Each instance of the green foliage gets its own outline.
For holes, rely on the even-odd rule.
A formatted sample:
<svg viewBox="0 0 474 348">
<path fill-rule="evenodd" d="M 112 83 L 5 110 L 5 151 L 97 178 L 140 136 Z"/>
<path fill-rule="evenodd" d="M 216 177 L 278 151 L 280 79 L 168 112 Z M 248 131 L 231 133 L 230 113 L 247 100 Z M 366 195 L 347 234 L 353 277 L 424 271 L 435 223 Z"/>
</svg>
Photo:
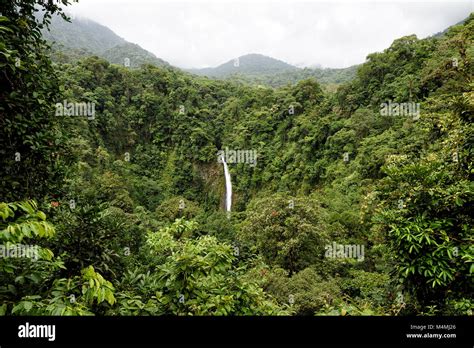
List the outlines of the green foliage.
<svg viewBox="0 0 474 348">
<path fill-rule="evenodd" d="M 0 197 L 5 200 L 40 199 L 51 190 L 59 187 L 64 173 L 62 153 L 64 149 L 64 136 L 58 128 L 58 120 L 54 116 L 54 103 L 60 92 L 56 73 L 48 56 L 46 42 L 41 38 L 40 30 L 48 25 L 51 15 L 56 13 L 63 16 L 60 6 L 68 4 L 67 0 L 55 2 L 41 2 L 38 7 L 43 11 L 41 20 L 35 17 L 37 1 L 31 0 L 2 1 L 0 5 L 0 70 L 0 101 L 0 167 L 2 171 L 0 183 Z"/>
<path fill-rule="evenodd" d="M 247 210 L 247 218 L 243 221 L 239 239 L 243 245 L 261 254 L 267 263 L 277 265 L 291 272 L 296 272 L 305 268 L 311 264 L 319 262 L 324 256 L 323 246 L 328 240 L 326 221 L 326 213 L 317 200 L 299 197 L 293 197 L 280 194 L 275 194 L 251 201 Z"/>
<path fill-rule="evenodd" d="M 337 299 L 341 299 L 341 291 L 335 279 L 323 279 L 314 268 L 306 268 L 287 279 L 285 274 L 277 269 L 272 272 L 268 277 L 269 278 L 267 287 L 268 291 L 276 297 L 280 303 L 289 305 L 292 312 L 297 315 L 313 315 L 327 308 Z"/>
<path fill-rule="evenodd" d="M 346 294 L 352 298 L 361 301 L 365 301 L 370 303 L 375 306 L 382 306 L 388 303 L 390 292 L 390 282 L 389 275 L 387 274 L 375 272 L 367 272 L 363 270 L 354 270 L 356 269 L 350 271 L 350 277 L 343 281 L 341 287 Z"/>
<path fill-rule="evenodd" d="M 179 218 L 184 218 L 189 220 L 194 218 L 199 215 L 202 211 L 198 204 L 192 201 L 188 200 L 183 197 L 178 196 L 170 198 L 160 204 L 156 209 L 156 219 L 164 224 L 167 224 L 172 222 Z"/>
<path fill-rule="evenodd" d="M 0 303 L 2 303 L 4 315 L 18 301 L 23 297 L 40 290 L 44 283 L 52 281 L 53 272 L 62 267 L 62 262 L 58 260 L 53 260 L 53 253 L 49 249 L 37 244 L 22 244 L 21 242 L 33 243 L 37 239 L 45 239 L 52 238 L 55 234 L 55 229 L 46 219 L 45 214 L 37 209 L 35 201 L 25 201 L 27 202 L 0 203 L 0 215 L 2 219 L 0 225 L 1 244 L 0 271 Z"/>
<path fill-rule="evenodd" d="M 0 314 L 67 315 L 258 315 L 281 314 L 314 315 L 472 315 L 473 231 L 472 211 L 474 189 L 472 179 L 474 94 L 472 89 L 474 16 L 440 36 L 419 40 L 414 35 L 398 39 L 383 52 L 371 54 L 350 82 L 345 83 L 336 90 L 319 85 L 318 76 L 346 80 L 354 69 L 321 73 L 307 69 L 299 70 L 272 60 L 264 72 L 255 56 L 241 62 L 249 75 L 224 81 L 195 76 L 166 67 L 146 65 L 133 70 L 95 57 L 61 57 L 67 64 L 52 65 L 39 31 L 45 28 L 52 14 L 62 12 L 55 4 L 40 2 L 47 14 L 44 21 L 33 16 L 35 0 L 1 4 L 0 37 L 0 113 L 0 196 L 9 202 L 37 197 L 38 205 L 32 201 L 0 203 L 0 246 L 9 252 L 29 242 L 39 257 L 0 257 Z M 256 151 L 257 163 L 228 163 L 233 185 L 233 205 L 230 217 L 222 210 L 224 193 L 223 168 L 217 161 L 217 152 L 224 149 Z M 56 99 L 95 103 L 95 118 L 53 117 Z M 325 258 L 325 246 L 333 242 L 366 246 L 363 260 Z M 113 36 L 103 33 L 110 60 L 119 63 L 128 54 L 133 66 L 143 57 L 133 45 L 116 46 Z M 380 111 L 382 102 L 420 102 L 420 117 L 384 116 Z M 241 84 L 243 80 L 274 85 L 285 85 L 279 88 Z"/>
<path fill-rule="evenodd" d="M 419 126 L 431 130 L 431 142 L 419 159 L 395 159 L 384 167 L 387 176 L 381 183 L 382 198 L 379 213 L 376 221 L 385 225 L 389 235 L 389 242 L 395 255 L 397 272 L 406 289 L 414 293 L 419 302 L 424 306 L 433 305 L 443 312 L 450 301 L 462 301 L 465 295 L 473 292 L 473 285 L 470 279 L 474 270 L 473 227 L 473 221 L 469 211 L 473 201 L 473 185 L 470 179 L 472 172 L 472 142 L 462 134 L 473 134 L 473 125 L 466 117 L 472 114 L 473 106 L 471 97 L 473 94 L 472 90 L 463 94 L 466 99 L 439 97 L 430 98 L 426 106 L 428 112 Z M 445 309 L 452 314 L 452 308 Z"/>
<path fill-rule="evenodd" d="M 0 208 L 2 220 L 0 226 L 4 244 L 0 245 L 2 254 L 0 258 L 0 300 L 2 304 L 0 308 L 0 314 L 29 315 L 91 315 L 99 309 L 95 307 L 105 301 L 110 305 L 115 304 L 114 287 L 90 266 L 81 271 L 81 276 L 77 276 L 67 279 L 58 277 L 58 271 L 65 268 L 63 262 L 59 259 L 54 259 L 51 250 L 37 245 L 24 245 L 18 243 L 26 239 L 49 239 L 55 236 L 55 228 L 46 220 L 46 216 L 43 212 L 38 210 L 37 205 L 33 200 L 28 202 L 0 203 Z"/>
<path fill-rule="evenodd" d="M 120 313 L 125 314 L 138 313 L 188 315 L 238 315 L 275 314 L 284 313 L 255 283 L 245 278 L 246 268 L 238 264 L 231 246 L 220 242 L 214 237 L 204 236 L 197 239 L 190 239 L 184 236 L 192 234 L 192 230 L 196 228 L 195 223 L 178 219 L 170 226 L 162 229 L 147 236 L 147 244 L 150 255 L 150 262 L 153 267 L 153 277 L 149 274 L 135 276 L 135 282 L 141 282 L 142 286 L 146 288 L 152 278 L 157 281 L 152 283 L 155 293 L 146 300 L 128 295 L 121 297 L 121 306 Z"/>
<path fill-rule="evenodd" d="M 81 271 L 82 276 L 77 276 L 70 279 L 56 279 L 44 299 L 37 295 L 23 297 L 21 301 L 13 307 L 12 314 L 29 315 L 58 315 L 62 316 L 81 315 L 95 315 L 91 310 L 98 311 L 97 306 L 103 303 L 107 307 L 106 303 L 110 306 L 116 302 L 114 295 L 114 288 L 111 283 L 105 280 L 100 274 L 96 273 L 93 267 L 90 266 Z"/>
<path fill-rule="evenodd" d="M 36 237 L 43 238 L 49 238 L 55 235 L 55 230 L 53 226 L 46 221 L 46 216 L 43 212 L 39 211 L 36 202 L 32 201 L 26 201 L 19 203 L 0 203 L 0 217 L 2 218 L 2 222 L 0 222 L 0 239 L 2 242 L 21 243 L 24 238 L 32 238 Z"/>
<path fill-rule="evenodd" d="M 140 229 L 135 227 L 133 223 L 133 217 L 116 208 L 108 207 L 106 203 L 95 205 L 88 204 L 78 200 L 77 205 L 73 210 L 67 205 L 58 208 L 56 220 L 61 221 L 67 221 L 67 224 L 59 224 L 58 229 L 58 235 L 55 245 L 58 254 L 65 254 L 63 259 L 67 268 L 67 275 L 73 274 L 90 265 L 94 266 L 99 272 L 109 276 L 114 276 L 124 268 L 123 256 L 126 250 L 133 253 L 141 246 Z"/>
</svg>

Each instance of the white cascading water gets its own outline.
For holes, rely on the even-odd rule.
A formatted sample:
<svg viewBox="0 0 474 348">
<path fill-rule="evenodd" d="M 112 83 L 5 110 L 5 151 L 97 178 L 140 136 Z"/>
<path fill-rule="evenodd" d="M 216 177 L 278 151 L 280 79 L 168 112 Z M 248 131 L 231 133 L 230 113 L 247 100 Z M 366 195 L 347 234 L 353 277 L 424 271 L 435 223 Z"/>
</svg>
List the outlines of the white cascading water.
<svg viewBox="0 0 474 348">
<path fill-rule="evenodd" d="M 227 163 L 226 163 L 223 155 L 221 156 L 224 169 L 226 188 L 226 198 L 225 205 L 226 211 L 229 215 L 231 211 L 232 199 L 232 190 L 231 177 L 228 168 Z"/>
</svg>

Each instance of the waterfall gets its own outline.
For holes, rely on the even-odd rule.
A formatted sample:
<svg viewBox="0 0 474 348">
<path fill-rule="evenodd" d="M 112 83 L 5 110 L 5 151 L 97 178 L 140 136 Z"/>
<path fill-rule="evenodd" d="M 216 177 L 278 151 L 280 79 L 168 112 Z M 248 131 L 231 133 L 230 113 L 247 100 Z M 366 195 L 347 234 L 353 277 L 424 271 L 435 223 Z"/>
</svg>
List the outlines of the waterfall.
<svg viewBox="0 0 474 348">
<path fill-rule="evenodd" d="M 225 207 L 228 214 L 230 214 L 232 202 L 232 188 L 231 177 L 228 168 L 227 163 L 226 163 L 223 155 L 221 156 L 224 169 L 226 188 L 226 196 Z"/>
</svg>

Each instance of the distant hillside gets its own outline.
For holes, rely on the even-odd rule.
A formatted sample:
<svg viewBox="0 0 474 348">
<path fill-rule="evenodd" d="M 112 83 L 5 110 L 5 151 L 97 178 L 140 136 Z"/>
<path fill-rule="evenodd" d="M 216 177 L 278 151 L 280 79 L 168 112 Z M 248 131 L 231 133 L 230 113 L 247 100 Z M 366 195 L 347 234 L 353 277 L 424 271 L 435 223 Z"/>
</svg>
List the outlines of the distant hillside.
<svg viewBox="0 0 474 348">
<path fill-rule="evenodd" d="M 63 63 L 70 63 L 91 55 L 96 55 L 107 60 L 111 63 L 124 65 L 128 57 L 131 68 L 135 68 L 145 64 L 152 64 L 158 66 L 171 66 L 167 62 L 157 57 L 152 53 L 133 43 L 128 42 L 116 34 L 110 29 L 89 19 L 76 18 L 69 22 L 64 21 L 61 17 L 53 17 L 49 31 L 43 31 L 43 35 L 47 40 L 54 42 L 52 60 Z M 228 79 L 247 84 L 253 84 L 277 87 L 296 83 L 301 80 L 309 78 L 315 78 L 323 85 L 336 85 L 351 80 L 355 75 L 356 66 L 344 69 L 299 68 L 277 59 L 260 54 L 248 54 L 226 62 L 216 67 L 200 69 L 188 69 L 187 71 L 194 74 L 219 79 Z"/>
<path fill-rule="evenodd" d="M 214 68 L 194 69 L 189 69 L 188 71 L 195 74 L 220 79 L 229 79 L 245 83 L 264 85 L 275 87 L 282 86 L 288 84 L 294 84 L 301 80 L 309 78 L 315 78 L 322 84 L 328 85 L 335 84 L 339 84 L 351 80 L 355 75 L 357 66 L 342 69 L 320 68 L 299 68 L 279 60 L 259 54 L 248 54 L 229 61 Z"/>
<path fill-rule="evenodd" d="M 121 45 L 117 45 L 103 52 L 102 52 L 101 56 L 106 59 L 110 62 L 116 64 L 124 64 L 124 57 L 130 58 L 130 67 L 138 67 L 144 64 L 153 64 L 159 66 L 170 65 L 162 59 L 156 57 L 154 54 L 140 47 L 139 45 L 127 42 Z"/>
<path fill-rule="evenodd" d="M 308 68 L 287 70 L 280 73 L 251 75 L 247 74 L 235 74 L 228 77 L 228 79 L 248 84 L 265 85 L 273 87 L 278 87 L 290 84 L 295 84 L 299 81 L 310 78 L 316 79 L 320 84 L 328 86 L 338 85 L 345 82 L 352 80 L 355 76 L 358 66 L 350 66 L 352 67 L 338 69 L 328 68 Z"/>
<path fill-rule="evenodd" d="M 296 67 L 279 60 L 260 54 L 248 54 L 229 61 L 214 68 L 194 69 L 187 70 L 198 75 L 202 75 L 212 77 L 224 78 L 232 75 L 239 74 L 247 75 L 270 74 L 281 73 L 281 72 L 299 69 Z"/>
<path fill-rule="evenodd" d="M 61 17 L 55 16 L 52 20 L 50 31 L 43 31 L 43 35 L 45 39 L 59 43 L 67 47 L 78 49 L 86 49 L 94 54 L 98 54 L 117 45 L 127 43 L 124 39 L 115 34 L 113 31 L 106 27 L 91 20 L 81 18 L 73 19 L 71 23 L 64 20 Z"/>
<path fill-rule="evenodd" d="M 130 67 L 138 67 L 143 64 L 153 64 L 159 66 L 170 66 L 167 62 L 157 57 L 152 53 L 135 44 L 128 42 L 116 34 L 110 29 L 89 19 L 79 18 L 72 19 L 70 23 L 65 21 L 60 17 L 55 16 L 52 20 L 50 30 L 44 30 L 42 33 L 45 39 L 55 43 L 53 46 L 54 52 L 53 58 L 62 62 L 67 62 L 76 60 L 86 56 L 96 55 L 116 64 L 124 64 L 127 57 L 130 61 Z"/>
</svg>

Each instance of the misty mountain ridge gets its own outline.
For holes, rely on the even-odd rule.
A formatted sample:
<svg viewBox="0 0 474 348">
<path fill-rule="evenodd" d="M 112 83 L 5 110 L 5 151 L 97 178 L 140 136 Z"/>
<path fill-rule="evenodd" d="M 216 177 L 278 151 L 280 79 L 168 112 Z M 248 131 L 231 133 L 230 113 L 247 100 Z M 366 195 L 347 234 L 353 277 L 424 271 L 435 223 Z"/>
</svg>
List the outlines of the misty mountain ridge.
<svg viewBox="0 0 474 348">
<path fill-rule="evenodd" d="M 218 79 L 230 79 L 249 84 L 265 85 L 275 87 L 279 87 L 288 84 L 294 84 L 301 80 L 309 78 L 315 78 L 320 83 L 326 85 L 336 85 L 351 80 L 355 75 L 358 65 L 353 66 L 346 68 L 323 68 L 317 65 L 310 67 L 298 67 L 277 59 L 257 53 L 252 53 L 235 58 L 215 67 L 210 67 L 198 69 L 187 69 L 187 71 L 197 75 Z"/>
<path fill-rule="evenodd" d="M 71 18 L 71 22 L 67 22 L 60 17 L 54 16 L 51 21 L 50 30 L 43 30 L 42 33 L 45 39 L 54 43 L 53 48 L 56 52 L 60 51 L 61 55 L 56 54 L 57 59 L 59 55 L 61 60 L 73 60 L 80 59 L 87 56 L 96 55 L 107 60 L 111 63 L 123 65 L 126 64 L 126 57 L 132 68 L 138 67 L 144 64 L 152 64 L 158 66 L 169 66 L 169 63 L 159 58 L 154 54 L 144 49 L 140 46 L 134 43 L 129 42 L 119 36 L 109 28 L 94 21 L 83 17 L 79 17 Z"/>
<path fill-rule="evenodd" d="M 53 43 L 53 59 L 60 62 L 72 62 L 88 56 L 96 55 L 114 64 L 125 65 L 129 61 L 131 69 L 146 64 L 150 64 L 162 67 L 171 67 L 171 65 L 137 44 L 126 41 L 109 28 L 94 21 L 83 17 L 76 17 L 67 22 L 60 17 L 54 16 L 49 30 L 43 30 L 44 38 Z M 356 69 L 352 67 L 345 69 L 300 68 L 277 59 L 256 53 L 251 53 L 230 60 L 218 66 L 199 69 L 181 69 L 193 74 L 218 79 L 229 79 L 248 84 L 255 84 L 276 87 L 295 83 L 306 78 L 316 78 L 321 84 L 338 84 L 352 79 Z"/>
<path fill-rule="evenodd" d="M 199 69 L 187 69 L 187 71 L 200 75 L 212 77 L 227 77 L 234 74 L 257 74 L 268 73 L 266 74 L 279 73 L 285 71 L 296 70 L 298 68 L 283 61 L 264 55 L 255 53 L 250 53 L 230 60 L 216 67 L 212 67 Z"/>
<path fill-rule="evenodd" d="M 55 43 L 53 47 L 55 53 L 53 59 L 63 62 L 69 62 L 93 55 L 101 57 L 114 64 L 125 65 L 129 64 L 130 68 L 137 68 L 144 64 L 150 64 L 162 67 L 171 67 L 170 64 L 138 45 L 127 41 L 107 27 L 87 18 L 80 17 L 72 18 L 70 22 L 66 22 L 60 17 L 54 16 L 49 31 L 44 30 L 43 34 L 46 39 Z M 292 65 L 281 60 L 257 53 L 250 53 L 230 60 L 214 67 L 187 69 L 181 69 L 190 73 L 215 79 L 228 79 L 247 84 L 264 85 L 274 87 L 278 87 L 290 84 L 294 84 L 304 79 L 314 78 L 323 85 L 334 86 L 352 80 L 355 76 L 358 65 L 351 66 L 346 68 L 323 68 L 316 63 L 306 67 Z M 439 37 L 442 33 L 433 35 Z"/>
</svg>

